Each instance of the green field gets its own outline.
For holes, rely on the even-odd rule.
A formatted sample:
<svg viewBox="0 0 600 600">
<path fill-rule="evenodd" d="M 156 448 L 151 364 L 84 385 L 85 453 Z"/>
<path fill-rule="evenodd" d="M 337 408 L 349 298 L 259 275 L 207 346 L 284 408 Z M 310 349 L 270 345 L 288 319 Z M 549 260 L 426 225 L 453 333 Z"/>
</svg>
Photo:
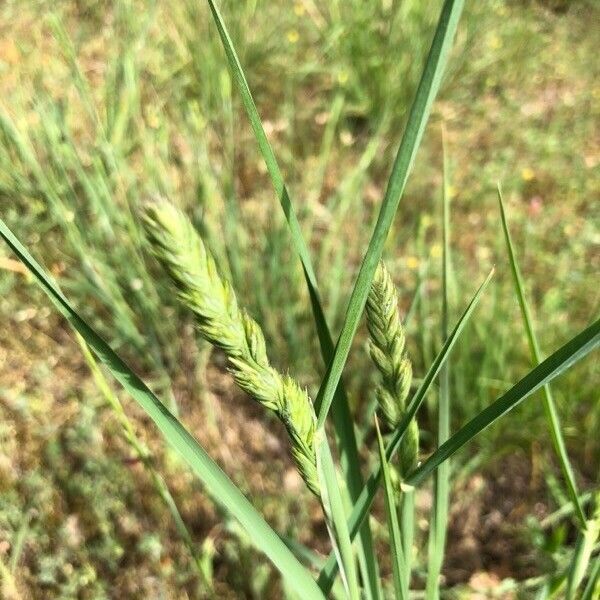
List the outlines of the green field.
<svg viewBox="0 0 600 600">
<path fill-rule="evenodd" d="M 166 198 L 189 216 L 241 304 L 262 328 L 272 367 L 292 376 L 315 399 L 325 372 L 302 267 L 207 3 L 203 0 L 6 0 L 0 4 L 0 217 L 56 281 L 74 306 L 167 405 L 278 533 L 316 553 L 308 560 L 322 561 L 332 550 L 321 508 L 296 471 L 283 425 L 235 386 L 224 352 L 208 345 L 149 248 L 141 216 L 148 203 Z M 439 403 L 449 402 L 451 434 L 524 377 L 533 365 L 500 219 L 497 186 L 501 185 L 513 244 L 543 359 L 598 318 L 600 244 L 600 5 L 592 0 L 467 1 L 423 140 L 382 254 L 398 290 L 415 392 L 466 306 L 493 266 L 495 274 L 418 413 L 421 461 L 437 448 Z M 296 597 L 234 518 L 166 445 L 148 417 L 82 347 L 14 253 L 0 242 L 0 597 L 12 598 L 265 598 Z M 220 0 L 220 8 L 283 176 L 315 269 L 326 318 L 335 341 L 342 330 L 348 302 L 381 205 L 443 3 L 402 0 L 295 1 Z M 544 392 L 538 392 L 453 455 L 441 598 L 564 598 L 580 542 L 578 523 L 548 426 Z M 553 381 L 552 393 L 586 517 L 593 520 L 600 470 L 598 350 Z M 365 475 L 380 463 L 372 414 L 380 374 L 369 359 L 366 323 L 363 317 L 342 373 Z M 411 597 L 424 598 L 430 564 L 430 511 L 438 499 L 430 478 L 414 494 Z M 395 597 L 384 495 L 379 492 L 370 519 L 386 597 Z M 591 556 L 578 595 L 600 570 L 600 541 L 589 542 Z M 443 200 L 449 209 L 448 246 L 443 239 Z M 174 499 L 183 521 L 175 523 L 166 497 Z"/>
</svg>

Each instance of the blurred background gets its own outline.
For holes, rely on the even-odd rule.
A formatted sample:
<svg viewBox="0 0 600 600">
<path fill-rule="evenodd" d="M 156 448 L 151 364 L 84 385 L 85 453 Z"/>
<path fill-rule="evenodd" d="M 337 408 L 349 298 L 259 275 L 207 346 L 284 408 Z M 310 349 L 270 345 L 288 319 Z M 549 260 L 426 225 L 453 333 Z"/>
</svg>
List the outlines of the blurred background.
<svg viewBox="0 0 600 600">
<path fill-rule="evenodd" d="M 316 393 L 323 372 L 301 269 L 233 81 L 206 2 L 199 0 L 6 0 L 0 4 L 0 216 L 53 274 L 72 301 L 170 406 L 277 529 L 322 553 L 329 549 L 318 507 L 295 474 L 283 430 L 232 385 L 221 356 L 197 341 L 190 316 L 180 309 L 166 278 L 144 248 L 137 207 L 148 197 L 166 196 L 187 210 L 250 312 L 265 330 L 271 360 Z M 445 130 L 451 191 L 451 322 L 456 319 L 493 264 L 497 274 L 451 358 L 451 396 L 455 429 L 505 391 L 530 368 L 530 359 L 500 227 L 495 185 L 502 181 L 513 236 L 542 348 L 548 355 L 592 320 L 598 311 L 600 160 L 600 6 L 592 0 L 468 1 L 444 82 L 383 256 L 399 288 L 417 384 L 440 347 L 442 134 Z M 198 573 L 144 467 L 131 451 L 73 336 L 6 247 L 0 247 L 0 566 L 5 593 L 24 598 L 197 598 Z M 221 0 L 220 5 L 287 182 L 315 263 L 329 323 L 336 334 L 380 203 L 442 3 L 411 0 L 299 1 Z M 506 598 L 528 597 L 541 577 L 563 567 L 576 533 L 569 516 L 553 512 L 568 502 L 549 440 L 540 396 L 533 397 L 455 456 L 452 505 L 444 580 L 453 597 L 486 597 L 486 588 L 504 589 Z M 280 595 L 279 578 L 164 445 L 140 410 L 123 394 L 124 407 L 172 490 L 218 598 L 266 598 Z M 567 444 L 582 491 L 597 487 L 600 464 L 598 368 L 591 357 L 553 384 Z M 367 410 L 377 380 L 360 330 L 344 375 L 363 448 L 365 468 L 377 458 Z M 422 586 L 431 489 L 420 492 L 415 589 Z M 434 444 L 436 394 L 419 414 L 424 455 Z"/>
</svg>

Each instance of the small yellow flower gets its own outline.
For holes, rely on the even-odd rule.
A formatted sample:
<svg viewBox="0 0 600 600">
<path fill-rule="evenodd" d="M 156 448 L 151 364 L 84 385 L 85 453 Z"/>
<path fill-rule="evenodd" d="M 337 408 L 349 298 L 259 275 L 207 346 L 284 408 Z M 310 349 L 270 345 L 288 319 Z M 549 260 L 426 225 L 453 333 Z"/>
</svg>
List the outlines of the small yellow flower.
<svg viewBox="0 0 600 600">
<path fill-rule="evenodd" d="M 502 39 L 498 36 L 494 34 L 495 35 L 492 35 L 488 41 L 488 45 L 492 50 L 496 50 L 500 49 L 503 45 Z"/>
<path fill-rule="evenodd" d="M 287 36 L 288 42 L 292 44 L 296 44 L 299 40 L 299 34 L 297 30 L 293 29 L 287 32 Z"/>
<path fill-rule="evenodd" d="M 411 256 L 407 257 L 406 262 L 407 267 L 411 270 L 416 270 L 419 268 L 420 262 L 418 258 L 414 256 Z"/>
<path fill-rule="evenodd" d="M 20 57 L 20 52 L 17 46 L 13 40 L 7 40 L 0 43 L 0 61 L 5 63 L 9 65 L 15 65 L 19 63 Z"/>
<path fill-rule="evenodd" d="M 451 185 L 448 185 L 447 190 L 447 192 L 448 198 L 452 199 L 456 197 L 458 193 L 458 192 L 455 186 Z"/>
<path fill-rule="evenodd" d="M 294 6 L 294 11 L 297 17 L 298 16 L 303 16 L 305 12 L 305 8 L 303 4 L 299 2 L 296 2 Z"/>
<path fill-rule="evenodd" d="M 343 70 L 338 73 L 337 80 L 340 85 L 342 85 L 346 84 L 349 78 L 348 72 L 344 70 Z"/>
<path fill-rule="evenodd" d="M 528 167 L 524 168 L 523 168 L 521 172 L 521 176 L 524 181 L 531 181 L 535 178 L 535 174 L 534 170 Z"/>
<path fill-rule="evenodd" d="M 476 249 L 476 255 L 478 259 L 482 261 L 486 261 L 490 259 L 491 255 L 492 254 L 490 249 L 486 246 L 478 246 Z"/>
<path fill-rule="evenodd" d="M 440 244 L 435 244 L 431 246 L 430 251 L 430 256 L 433 258 L 438 258 L 442 256 L 442 248 Z"/>
<path fill-rule="evenodd" d="M 149 110 L 146 116 L 146 120 L 148 125 L 151 129 L 158 129 L 160 122 L 157 113 L 153 110 Z"/>
<path fill-rule="evenodd" d="M 432 220 L 430 216 L 431 215 L 425 214 L 421 217 L 421 225 L 423 228 L 427 228 L 431 225 L 432 221 Z"/>
</svg>

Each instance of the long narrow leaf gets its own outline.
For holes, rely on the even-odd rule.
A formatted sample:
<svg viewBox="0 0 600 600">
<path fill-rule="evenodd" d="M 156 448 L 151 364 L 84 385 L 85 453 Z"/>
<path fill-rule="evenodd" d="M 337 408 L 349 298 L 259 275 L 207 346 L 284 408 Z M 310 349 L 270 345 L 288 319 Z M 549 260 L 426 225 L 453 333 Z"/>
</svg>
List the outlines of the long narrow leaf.
<svg viewBox="0 0 600 600">
<path fill-rule="evenodd" d="M 328 520 L 329 526 L 333 528 L 334 533 L 331 537 L 338 555 L 338 560 L 347 592 L 350 600 L 360 600 L 360 593 L 357 574 L 355 566 L 355 558 L 342 499 L 337 481 L 337 476 L 334 463 L 327 443 L 323 435 L 317 445 L 317 456 L 324 511 Z"/>
<path fill-rule="evenodd" d="M 600 595 L 600 555 L 595 560 L 590 571 L 590 573 L 587 584 L 582 593 L 581 600 L 592 600 Z"/>
<path fill-rule="evenodd" d="M 479 433 L 515 407 L 525 399 L 558 376 L 600 345 L 600 319 L 598 319 L 532 370 L 506 393 L 467 423 L 407 478 L 407 483 L 415 486 L 420 483 L 443 462 Z"/>
<path fill-rule="evenodd" d="M 596 493 L 594 499 L 594 511 L 592 516 L 586 523 L 586 528 L 579 533 L 572 559 L 568 569 L 567 582 L 566 599 L 571 600 L 576 597 L 576 594 L 586 574 L 597 541 L 600 536 L 600 493 Z"/>
<path fill-rule="evenodd" d="M 562 433 L 558 412 L 549 386 L 544 386 L 543 390 L 544 396 L 544 407 L 554 448 L 560 463 L 569 496 L 575 507 L 581 530 L 586 528 L 586 517 L 580 502 L 575 477 L 569 459 Z M 525 295 L 523 282 L 519 266 L 516 257 L 508 224 L 500 186 L 498 186 L 498 197 L 502 226 L 516 291 L 528 341 L 533 364 L 540 364 L 542 357 L 541 352 L 534 329 L 530 309 Z"/>
<path fill-rule="evenodd" d="M 322 594 L 307 570 L 303 567 L 242 493 L 176 418 L 160 401 L 143 382 L 90 326 L 83 320 L 40 266 L 20 243 L 4 222 L 0 219 L 0 235 L 25 265 L 62 314 L 84 339 L 102 363 L 106 365 L 112 374 L 140 405 L 154 422 L 165 438 L 201 480 L 212 497 L 238 519 L 258 549 L 265 553 L 288 581 L 289 585 L 303 597 L 322 599 Z"/>
<path fill-rule="evenodd" d="M 207 0 L 226 54 L 232 74 L 238 88 L 245 109 L 275 191 L 285 215 L 293 245 L 300 259 L 309 293 L 310 301 L 321 351 L 325 366 L 331 361 L 334 353 L 334 345 L 319 295 L 315 273 L 303 235 L 280 168 L 266 134 L 242 67 L 224 21 L 214 0 Z M 350 501 L 355 502 L 363 486 L 363 479 L 360 469 L 360 462 L 354 426 L 348 402 L 343 386 L 338 386 L 332 407 L 332 418 L 338 442 L 341 466 L 346 480 Z M 359 559 L 366 585 L 367 600 L 377 600 L 382 596 L 379 584 L 379 571 L 369 525 L 367 521 L 360 533 L 358 549 Z M 315 407 L 319 412 L 319 403 Z"/>
<path fill-rule="evenodd" d="M 408 590 L 406 572 L 406 564 L 404 558 L 404 553 L 397 513 L 395 494 L 393 486 L 388 462 L 386 457 L 384 444 L 377 419 L 375 416 L 375 426 L 377 437 L 381 469 L 383 477 L 383 483 L 387 518 L 390 537 L 390 545 L 395 597 L 403 600 L 408 598 Z"/>
<path fill-rule="evenodd" d="M 449 505 L 449 495 L 450 461 L 448 460 L 438 467 L 434 483 L 434 500 L 430 523 L 428 550 L 428 565 L 426 591 L 427 600 L 437 600 L 439 596 L 439 580 L 442 567 L 445 548 Z M 450 259 L 449 232 L 449 187 L 448 164 L 445 138 L 442 130 L 443 164 L 442 221 L 443 252 L 442 259 L 442 305 L 441 330 L 442 344 L 446 341 L 448 334 L 448 278 Z M 446 442 L 450 435 L 450 401 L 449 394 L 450 376 L 449 361 L 440 369 L 440 380 L 438 418 L 438 446 Z"/>
<path fill-rule="evenodd" d="M 319 406 L 318 425 L 323 427 L 344 367 L 367 299 L 370 286 L 377 264 L 381 257 L 386 238 L 393 221 L 428 120 L 433 102 L 437 94 L 442 76 L 464 4 L 464 0 L 445 0 L 427 60 L 410 113 L 404 134 L 394 164 L 391 175 L 375 228 L 358 274 L 348 305 L 341 333 L 337 342 L 333 358 L 329 364 L 326 374 L 317 396 L 317 405 Z"/>
</svg>

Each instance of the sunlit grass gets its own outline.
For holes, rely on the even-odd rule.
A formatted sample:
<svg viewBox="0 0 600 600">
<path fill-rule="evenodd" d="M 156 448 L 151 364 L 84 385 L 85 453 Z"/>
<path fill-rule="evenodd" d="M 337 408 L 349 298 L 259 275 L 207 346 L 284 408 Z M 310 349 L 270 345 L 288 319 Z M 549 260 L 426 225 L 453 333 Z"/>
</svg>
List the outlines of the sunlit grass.
<svg viewBox="0 0 600 600">
<path fill-rule="evenodd" d="M 0 85 L 8 91 L 1 102 L 0 179 L 1 215 L 52 272 L 81 314 L 145 375 L 174 412 L 190 363 L 202 374 L 205 349 L 191 354 L 190 318 L 173 302 L 166 280 L 147 256 L 138 220 L 138 207 L 147 197 L 167 196 L 186 210 L 265 333 L 275 366 L 295 372 L 313 395 L 343 324 L 347 300 L 379 209 L 387 174 L 416 88 L 437 16 L 413 2 L 314 6 L 304 1 L 285 11 L 259 2 L 219 3 L 258 107 L 253 131 L 246 124 L 236 73 L 228 71 L 220 40 L 204 2 L 176 2 L 170 15 L 154 3 L 138 18 L 141 3 L 115 2 L 110 17 L 79 3 L 59 5 L 54 19 L 45 5 L 27 7 L 22 18 L 41 16 L 25 31 L 12 2 L 0 14 L 15 21 L 15 40 L 0 45 Z M 452 165 L 452 186 L 440 186 L 442 163 L 437 136 L 426 134 L 396 222 L 392 223 L 384 254 L 406 301 L 419 297 L 407 332 L 417 373 L 424 375 L 441 347 L 439 298 L 449 291 L 437 268 L 445 250 L 436 202 L 442 187 L 453 200 L 452 308 L 464 307 L 480 277 L 496 264 L 499 272 L 453 352 L 450 382 L 440 392 L 453 402 L 449 428 L 454 431 L 520 380 L 529 362 L 498 227 L 494 188 L 498 179 L 504 181 L 518 251 L 542 348 L 555 348 L 596 317 L 599 293 L 588 285 L 593 268 L 594 230 L 586 216 L 598 185 L 592 174 L 599 155 L 588 134 L 593 120 L 594 67 L 585 67 L 592 48 L 584 27 L 594 10 L 584 2 L 561 17 L 538 5 L 525 8 L 494 1 L 486 11 L 468 4 L 432 120 L 445 122 Z M 375 380 L 347 334 L 344 384 L 331 411 L 341 450 L 342 495 L 348 509 L 360 496 L 363 482 L 358 451 L 371 428 L 371 417 L 365 418 Z M 583 490 L 593 482 L 598 441 L 580 434 L 599 425 L 591 360 L 555 382 L 555 404 L 562 417 L 564 439 Z M 475 440 L 479 460 L 465 451 L 455 457 L 458 480 L 476 463 L 490 469 L 514 445 L 528 448 L 531 431 L 543 427 L 543 415 L 531 401 L 518 410 L 531 427 L 514 428 L 510 416 Z M 0 256 L 1 311 L 12 318 L 31 293 L 13 256 Z M 550 446 L 540 451 L 551 506 L 568 502 L 560 483 L 556 486 Z M 359 568 L 370 581 L 377 570 L 367 528 L 359 546 Z M 431 393 L 423 428 L 425 453 L 435 448 L 437 406 Z M 284 177 L 298 217 L 277 211 L 269 179 L 285 208 Z M 424 543 L 418 533 L 415 573 L 417 587 L 423 583 Z M 319 281 L 320 298 L 308 293 L 295 252 L 301 253 L 313 291 Z M 267 172 L 252 138 L 264 125 Z M 543 550 L 562 566 L 571 549 Z M 367 434 L 355 442 L 353 420 Z M 378 464 L 374 445 L 365 463 Z M 440 557 L 441 536 L 433 550 Z M 376 598 L 377 583 L 367 589 Z"/>
</svg>

